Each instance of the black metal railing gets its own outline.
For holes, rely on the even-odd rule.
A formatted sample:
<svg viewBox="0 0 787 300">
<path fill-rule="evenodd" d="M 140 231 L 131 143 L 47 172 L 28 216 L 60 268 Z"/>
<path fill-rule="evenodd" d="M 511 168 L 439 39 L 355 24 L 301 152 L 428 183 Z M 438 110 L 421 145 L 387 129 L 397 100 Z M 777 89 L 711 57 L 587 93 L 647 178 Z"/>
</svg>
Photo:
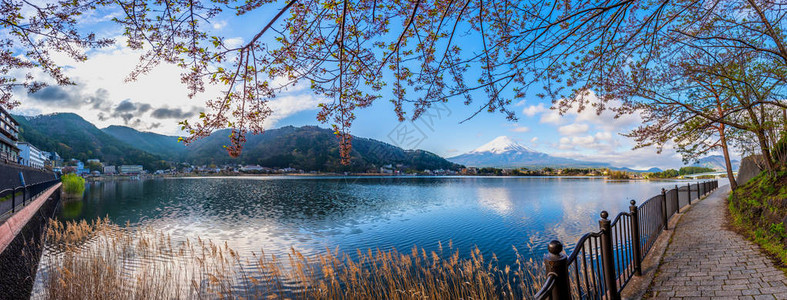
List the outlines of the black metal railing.
<svg viewBox="0 0 787 300">
<path fill-rule="evenodd" d="M 0 191 L 0 221 L 5 220 L 16 212 L 20 208 L 18 207 L 27 205 L 40 194 L 61 181 L 58 179 L 51 179 L 33 184 L 29 184 L 6 189 Z"/>
<path fill-rule="evenodd" d="M 648 254 L 659 235 L 668 228 L 669 219 L 686 206 L 690 205 L 692 199 L 699 199 L 717 188 L 719 183 L 716 180 L 678 186 L 668 191 L 663 188 L 661 194 L 647 200 L 637 207 L 635 200 L 630 201 L 629 212 L 621 212 L 611 222 L 606 211 L 600 212 L 599 231 L 587 233 L 580 238 L 569 256 L 563 254 L 563 244 L 557 240 L 551 241 L 548 246 L 548 253 L 544 258 L 547 277 L 546 281 L 534 297 L 538 299 L 620 299 L 620 293 L 633 276 L 641 276 L 643 259 Z"/>
</svg>

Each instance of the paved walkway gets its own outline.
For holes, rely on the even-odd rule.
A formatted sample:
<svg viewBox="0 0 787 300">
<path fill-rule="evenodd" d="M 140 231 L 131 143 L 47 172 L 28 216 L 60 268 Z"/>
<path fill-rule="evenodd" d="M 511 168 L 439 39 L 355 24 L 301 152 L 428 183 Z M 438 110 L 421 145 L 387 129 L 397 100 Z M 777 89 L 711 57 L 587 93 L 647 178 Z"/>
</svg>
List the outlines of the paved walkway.
<svg viewBox="0 0 787 300">
<path fill-rule="evenodd" d="M 648 294 L 657 299 L 703 298 L 712 299 L 787 299 L 787 278 L 784 273 L 773 266 L 773 262 L 758 250 L 756 245 L 734 232 L 725 229 L 726 198 L 729 191 L 729 186 L 723 186 L 703 200 L 695 204 L 680 220 L 673 235 Z"/>
</svg>

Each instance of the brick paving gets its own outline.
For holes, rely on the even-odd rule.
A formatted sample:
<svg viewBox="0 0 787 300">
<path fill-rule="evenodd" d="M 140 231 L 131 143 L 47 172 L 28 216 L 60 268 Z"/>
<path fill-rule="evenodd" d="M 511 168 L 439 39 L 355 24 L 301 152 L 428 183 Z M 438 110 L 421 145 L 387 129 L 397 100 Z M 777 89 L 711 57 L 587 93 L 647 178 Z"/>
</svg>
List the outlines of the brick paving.
<svg viewBox="0 0 787 300">
<path fill-rule="evenodd" d="M 725 229 L 726 198 L 729 191 L 729 186 L 723 186 L 702 201 L 695 203 L 691 209 L 683 215 L 675 230 L 670 243 L 659 266 L 656 277 L 651 285 L 647 294 L 656 299 L 787 299 L 787 278 L 784 273 L 776 268 L 771 260 L 759 251 L 756 245 L 734 232 Z"/>
</svg>

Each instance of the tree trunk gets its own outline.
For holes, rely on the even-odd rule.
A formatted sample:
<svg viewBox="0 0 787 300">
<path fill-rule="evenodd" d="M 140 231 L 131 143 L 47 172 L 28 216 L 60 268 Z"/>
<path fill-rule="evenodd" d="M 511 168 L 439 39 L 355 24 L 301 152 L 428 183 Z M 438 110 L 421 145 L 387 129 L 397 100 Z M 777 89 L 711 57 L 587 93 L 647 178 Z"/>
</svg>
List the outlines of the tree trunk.
<svg viewBox="0 0 787 300">
<path fill-rule="evenodd" d="M 768 171 L 771 176 L 774 176 L 776 168 L 772 158 L 770 154 L 770 149 L 768 145 L 768 141 L 763 130 L 759 127 L 755 132 L 759 141 L 760 149 Z"/>
<path fill-rule="evenodd" d="M 733 190 L 737 189 L 737 183 L 733 173 L 728 147 L 726 139 L 725 128 L 725 124 L 719 124 L 719 129 L 720 141 L 721 147 L 723 151 L 723 156 L 725 161 L 726 169 L 727 176 L 730 184 L 731 189 Z"/>
<path fill-rule="evenodd" d="M 770 148 L 768 145 L 768 139 L 766 135 L 763 127 L 763 123 L 751 107 L 748 107 L 746 110 L 748 113 L 751 120 L 754 124 L 753 128 L 750 129 L 755 133 L 758 140 L 763 159 L 765 162 L 767 170 L 770 176 L 775 176 L 776 167 L 770 154 Z"/>
</svg>

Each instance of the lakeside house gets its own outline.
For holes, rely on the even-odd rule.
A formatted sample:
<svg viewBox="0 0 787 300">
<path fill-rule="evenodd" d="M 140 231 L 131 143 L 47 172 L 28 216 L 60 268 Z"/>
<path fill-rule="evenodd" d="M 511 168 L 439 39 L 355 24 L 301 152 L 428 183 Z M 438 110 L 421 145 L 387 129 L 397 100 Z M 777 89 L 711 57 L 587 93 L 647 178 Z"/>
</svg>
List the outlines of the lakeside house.
<svg viewBox="0 0 787 300">
<path fill-rule="evenodd" d="M 7 163 L 15 163 L 18 161 L 19 153 L 19 148 L 17 147 L 18 135 L 18 123 L 4 108 L 0 107 L 0 134 L 0 157 L 0 161 L 3 161 Z"/>
<path fill-rule="evenodd" d="M 103 173 L 109 175 L 116 174 L 117 172 L 116 166 L 112 165 L 108 165 L 110 166 L 104 166 L 103 169 Z"/>
<path fill-rule="evenodd" d="M 43 151 L 42 151 L 33 145 L 27 142 L 18 142 L 17 146 L 19 150 L 19 164 L 35 168 L 43 168 L 47 158 Z"/>
<path fill-rule="evenodd" d="M 63 158 L 56 152 L 54 151 L 50 151 L 52 152 L 44 152 L 45 157 L 47 158 L 45 162 L 45 166 L 48 166 L 53 169 L 62 167 Z"/>
</svg>

